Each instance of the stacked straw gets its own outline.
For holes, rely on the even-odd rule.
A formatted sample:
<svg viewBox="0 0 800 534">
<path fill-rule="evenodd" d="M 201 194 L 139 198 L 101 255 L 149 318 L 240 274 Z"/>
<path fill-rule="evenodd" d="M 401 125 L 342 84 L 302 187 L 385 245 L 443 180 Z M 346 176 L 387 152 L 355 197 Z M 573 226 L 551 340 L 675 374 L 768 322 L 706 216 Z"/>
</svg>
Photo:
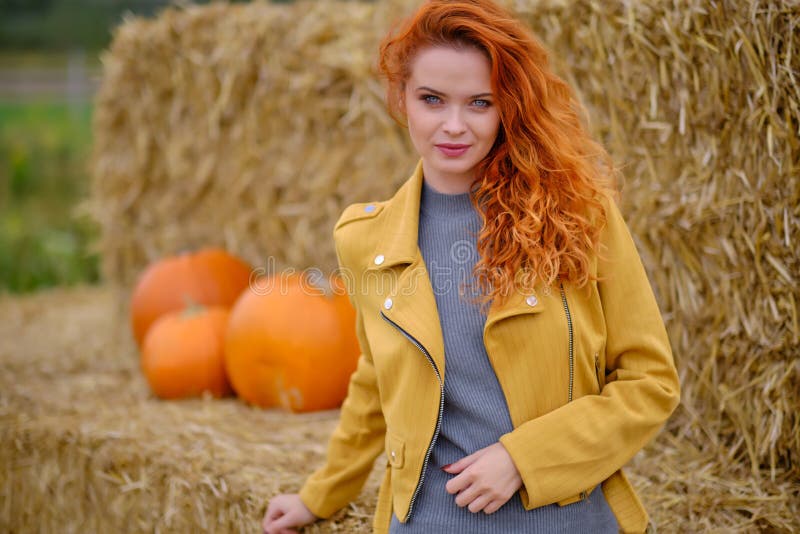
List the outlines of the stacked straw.
<svg viewBox="0 0 800 534">
<path fill-rule="evenodd" d="M 0 335 L 5 341 L 0 348 L 0 490 L 0 532 L 104 533 L 109 532 L 257 532 L 270 495 L 296 489 L 312 466 L 318 463 L 338 415 L 336 411 L 291 415 L 280 411 L 251 408 L 234 399 L 202 399 L 167 402 L 154 399 L 139 369 L 133 340 L 116 336 L 111 313 L 116 295 L 108 288 L 55 290 L 26 298 L 0 297 Z M 355 503 L 338 513 L 329 523 L 317 525 L 307 532 L 368 532 L 376 492 L 367 490 Z M 369 479 L 369 486 L 376 490 L 384 460 Z"/>
<path fill-rule="evenodd" d="M 590 115 L 590 130 L 605 143 L 627 177 L 622 202 L 664 313 L 683 383 L 683 401 L 664 433 L 632 463 L 633 477 L 662 531 L 800 530 L 800 357 L 798 224 L 800 220 L 800 44 L 798 2 L 610 1 L 541 2 L 517 0 L 512 5 L 553 51 L 555 68 L 576 88 Z M 124 289 L 149 259 L 210 243 L 223 245 L 261 267 L 272 257 L 276 267 L 334 267 L 330 228 L 347 202 L 386 198 L 409 172 L 414 159 L 404 131 L 391 121 L 382 106 L 382 91 L 372 69 L 376 46 L 395 14 L 412 4 L 400 0 L 377 4 L 315 2 L 276 6 L 261 3 L 168 10 L 155 20 L 132 19 L 120 28 L 108 55 L 95 117 L 94 185 L 89 208 L 101 224 L 105 278 Z M 63 455 L 122 445 L 94 437 L 119 421 L 109 416 L 89 438 L 74 434 L 91 410 L 60 417 L 46 416 L 69 399 L 45 388 L 43 379 L 28 386 L 19 366 L 12 374 L 17 393 L 3 399 L 5 439 L 21 445 L 14 458 L 2 458 L 8 474 L 3 489 L 47 495 L 48 487 L 32 482 L 37 462 L 67 470 Z M 245 516 L 254 512 L 262 498 L 300 481 L 320 458 L 316 449 L 289 479 L 266 468 L 263 485 L 237 485 Z M 135 409 L 126 446 L 144 451 L 137 461 L 125 455 L 130 465 L 156 465 L 157 449 L 137 443 L 136 426 L 149 412 Z M 195 411 L 232 418 L 226 403 L 186 405 L 173 421 L 190 420 Z M 143 485 L 164 503 L 163 488 L 182 465 L 176 452 L 171 475 L 152 475 Z M 272 451 L 275 466 L 294 451 L 298 438 L 289 436 Z M 275 422 L 269 416 L 243 411 L 242 424 Z M 166 421 L 155 418 L 141 441 L 155 440 Z M 103 378 L 90 375 L 68 385 L 78 391 Z M 116 348 L 98 354 L 97 366 L 121 356 Z M 189 522 L 196 504 L 169 517 Z M 122 394 L 112 387 L 87 400 L 102 404 L 105 395 Z M 95 477 L 88 463 L 79 464 L 85 477 Z M 136 500 L 122 501 L 128 511 Z"/>
<path fill-rule="evenodd" d="M 383 109 L 383 89 L 371 70 L 379 34 L 372 28 L 385 26 L 390 8 L 356 3 L 337 6 L 325 1 L 284 6 L 256 3 L 245 5 L 217 5 L 165 11 L 157 20 L 131 19 L 117 30 L 111 49 L 103 58 L 105 74 L 96 102 L 93 200 L 91 210 L 101 225 L 103 269 L 107 279 L 129 285 L 145 263 L 162 255 L 209 244 L 223 245 L 264 269 L 274 260 L 275 268 L 336 267 L 330 232 L 344 205 L 373 194 L 389 194 L 413 168 L 410 142 Z"/>
<path fill-rule="evenodd" d="M 686 468 L 659 474 L 656 480 L 686 488 L 687 500 L 675 505 L 678 513 L 702 518 L 707 507 L 722 506 L 740 511 L 739 520 L 711 527 L 729 529 L 782 524 L 763 505 L 768 499 L 791 506 L 797 528 L 800 500 L 800 327 L 798 320 L 800 262 L 800 143 L 800 3 L 687 1 L 674 4 L 659 2 L 577 2 L 565 8 L 538 9 L 535 5 L 520 5 L 532 27 L 559 57 L 559 70 L 579 91 L 592 119 L 592 129 L 625 168 L 624 209 L 656 291 L 678 360 L 683 388 L 681 406 L 669 425 L 671 446 L 665 453 L 687 458 Z"/>
</svg>

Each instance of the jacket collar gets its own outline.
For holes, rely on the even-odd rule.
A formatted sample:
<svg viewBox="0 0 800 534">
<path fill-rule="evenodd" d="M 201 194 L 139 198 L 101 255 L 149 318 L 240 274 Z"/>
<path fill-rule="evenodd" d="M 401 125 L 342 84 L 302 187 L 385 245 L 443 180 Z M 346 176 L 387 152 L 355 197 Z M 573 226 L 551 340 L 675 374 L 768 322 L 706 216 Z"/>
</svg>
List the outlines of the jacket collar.
<svg viewBox="0 0 800 534">
<path fill-rule="evenodd" d="M 421 159 L 412 174 L 387 203 L 384 212 L 385 219 L 382 232 L 366 270 L 378 270 L 406 263 L 414 268 L 425 268 L 418 246 L 418 232 L 421 191 L 423 183 L 423 172 Z M 496 299 L 491 303 L 488 313 L 485 330 L 501 319 L 521 314 L 536 314 L 555 304 L 550 291 L 538 287 L 539 291 L 525 293 L 516 291 L 503 301 Z M 437 319 L 434 308 L 426 319 Z M 375 258 L 382 254 L 382 261 L 376 263 Z M 417 308 L 417 313 L 423 308 Z"/>
<path fill-rule="evenodd" d="M 384 229 L 372 257 L 383 255 L 383 261 L 379 265 L 372 261 L 367 269 L 381 269 L 404 263 L 413 263 L 419 254 L 418 243 L 418 231 L 420 202 L 423 179 L 422 161 L 420 159 L 413 173 L 388 202 L 385 214 Z"/>
</svg>

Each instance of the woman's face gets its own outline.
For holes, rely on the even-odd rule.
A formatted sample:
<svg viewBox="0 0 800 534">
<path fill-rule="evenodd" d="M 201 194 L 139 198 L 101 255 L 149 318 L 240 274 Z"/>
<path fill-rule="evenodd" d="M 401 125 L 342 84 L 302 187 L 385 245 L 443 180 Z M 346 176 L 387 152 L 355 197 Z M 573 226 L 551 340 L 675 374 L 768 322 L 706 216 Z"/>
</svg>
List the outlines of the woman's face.
<svg viewBox="0 0 800 534">
<path fill-rule="evenodd" d="M 475 176 L 476 165 L 489 153 L 497 136 L 500 120 L 491 88 L 490 63 L 483 53 L 475 48 L 467 47 L 459 49 L 443 45 L 421 49 L 412 60 L 409 77 L 403 91 L 403 105 L 412 142 L 422 159 L 425 180 L 437 191 L 452 194 L 466 192 Z"/>
</svg>

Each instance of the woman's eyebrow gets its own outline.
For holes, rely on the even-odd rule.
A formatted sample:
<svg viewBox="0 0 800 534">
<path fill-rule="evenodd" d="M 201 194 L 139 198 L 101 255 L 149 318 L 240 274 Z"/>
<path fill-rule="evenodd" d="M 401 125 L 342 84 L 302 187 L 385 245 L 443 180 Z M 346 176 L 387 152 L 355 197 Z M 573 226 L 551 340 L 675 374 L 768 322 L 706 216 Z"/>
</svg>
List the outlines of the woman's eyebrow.
<svg viewBox="0 0 800 534">
<path fill-rule="evenodd" d="M 416 91 L 423 91 L 431 93 L 438 96 L 448 96 L 442 92 L 426 86 L 417 87 Z M 469 96 L 469 98 L 474 99 L 487 97 L 491 97 L 493 96 L 491 92 L 484 92 L 486 93 L 481 93 Z"/>
</svg>

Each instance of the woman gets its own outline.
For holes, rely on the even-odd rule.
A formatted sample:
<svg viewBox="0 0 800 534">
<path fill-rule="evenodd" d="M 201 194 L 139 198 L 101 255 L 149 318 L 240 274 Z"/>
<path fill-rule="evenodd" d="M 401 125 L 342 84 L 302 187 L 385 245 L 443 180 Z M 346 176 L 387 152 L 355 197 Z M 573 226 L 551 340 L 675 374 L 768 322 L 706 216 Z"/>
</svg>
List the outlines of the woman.
<svg viewBox="0 0 800 534">
<path fill-rule="evenodd" d="M 357 315 L 357 332 L 362 352 L 323 466 L 308 479 L 299 493 L 273 497 L 262 523 L 266 534 L 281 533 L 335 513 L 358 495 L 377 457 L 385 451 L 387 462 L 373 523 L 375 532 L 644 532 L 649 517 L 620 468 L 655 435 L 679 401 L 678 379 L 665 329 L 639 256 L 613 198 L 614 171 L 607 153 L 583 132 L 572 90 L 549 70 L 545 50 L 521 24 L 489 0 L 431 0 L 381 44 L 380 67 L 388 82 L 388 105 L 395 116 L 405 123 L 421 160 L 414 173 L 389 201 L 349 205 L 335 225 L 334 243 Z"/>
</svg>

